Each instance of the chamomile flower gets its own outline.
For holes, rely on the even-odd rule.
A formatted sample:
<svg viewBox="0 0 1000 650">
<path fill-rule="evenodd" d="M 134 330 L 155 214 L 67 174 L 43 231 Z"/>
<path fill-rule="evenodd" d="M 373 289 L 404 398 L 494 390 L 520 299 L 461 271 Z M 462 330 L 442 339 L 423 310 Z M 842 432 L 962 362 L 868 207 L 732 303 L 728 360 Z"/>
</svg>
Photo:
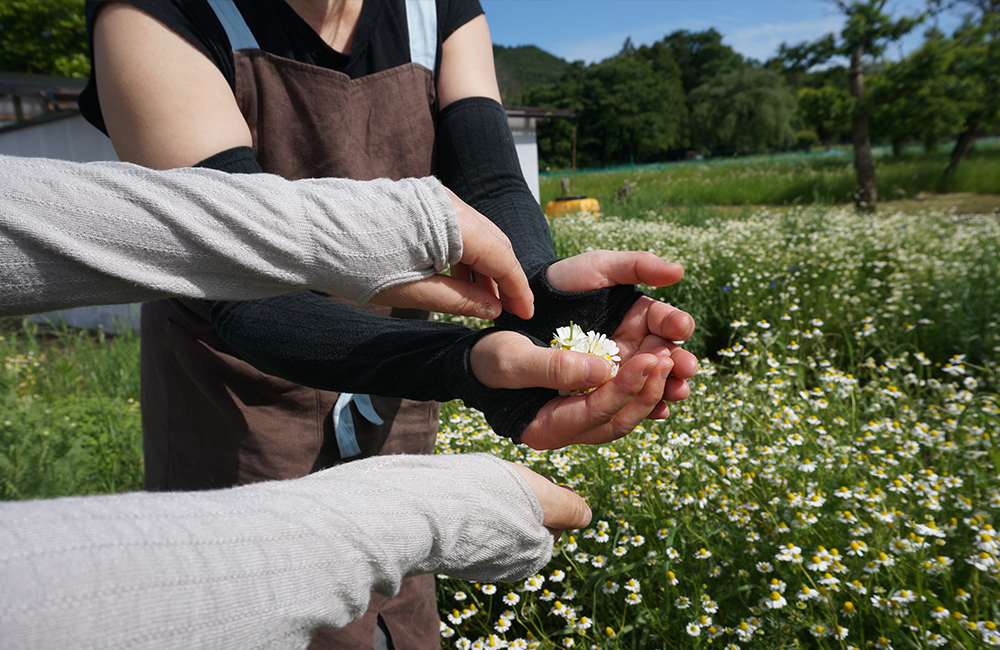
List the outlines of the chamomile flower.
<svg viewBox="0 0 1000 650">
<path fill-rule="evenodd" d="M 621 360 L 619 348 L 615 342 L 604 334 L 591 331 L 586 333 L 575 323 L 571 322 L 569 326 L 559 327 L 550 343 L 550 348 L 588 353 L 603 357 L 612 364 L 611 374 L 612 378 L 617 374 Z M 581 394 L 589 392 L 593 389 L 582 391 L 559 391 L 563 394 Z"/>
</svg>

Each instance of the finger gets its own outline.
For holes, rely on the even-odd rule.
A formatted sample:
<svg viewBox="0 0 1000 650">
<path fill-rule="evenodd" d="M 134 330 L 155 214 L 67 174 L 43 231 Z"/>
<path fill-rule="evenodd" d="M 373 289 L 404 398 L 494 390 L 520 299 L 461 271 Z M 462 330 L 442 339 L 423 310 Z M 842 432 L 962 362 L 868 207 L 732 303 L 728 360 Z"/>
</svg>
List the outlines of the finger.
<svg viewBox="0 0 1000 650">
<path fill-rule="evenodd" d="M 539 387 L 563 390 L 584 390 L 600 386 L 611 378 L 612 364 L 599 356 L 578 352 L 538 347 L 523 335 L 507 331 L 498 331 L 485 336 L 474 345 L 470 355 L 470 364 L 477 379 L 489 387 L 513 389 L 533 387 Z"/>
<path fill-rule="evenodd" d="M 692 335 L 695 329 L 694 319 L 687 313 L 667 303 L 661 302 L 645 296 L 638 299 L 626 315 L 616 332 L 625 328 L 632 328 L 628 331 L 634 331 L 638 328 L 644 329 L 653 334 L 672 341 L 685 341 Z M 641 320 L 646 321 L 640 325 Z"/>
<path fill-rule="evenodd" d="M 463 262 L 469 265 L 474 270 L 477 283 L 482 278 L 488 279 L 490 286 L 494 286 L 501 299 L 504 309 L 524 319 L 530 319 L 534 313 L 534 300 L 525 274 L 511 251 L 509 257 L 503 257 L 504 264 L 500 265 L 501 258 L 497 255 L 486 255 L 477 259 L 471 259 L 467 256 L 463 256 Z"/>
<path fill-rule="evenodd" d="M 674 347 L 671 351 L 671 357 L 674 362 L 673 376 L 683 379 L 689 379 L 693 377 L 697 374 L 699 367 L 698 357 L 689 351 L 679 347 Z"/>
<path fill-rule="evenodd" d="M 513 468 L 523 477 L 537 497 L 543 513 L 543 524 L 547 527 L 556 531 L 571 530 L 586 527 L 590 523 L 592 516 L 591 510 L 584 500 L 576 493 L 569 489 L 558 485 L 544 477 L 521 465 L 510 463 Z"/>
<path fill-rule="evenodd" d="M 623 365 L 617 376 L 587 395 L 562 397 L 551 400 L 539 413 L 521 436 L 521 441 L 535 449 L 558 449 L 574 443 L 602 444 L 625 435 L 647 416 L 661 399 L 665 379 L 671 365 L 669 359 L 663 361 L 654 355 L 642 354 L 634 357 Z"/>
<path fill-rule="evenodd" d="M 654 407 L 654 408 L 647 417 L 647 419 L 654 420 L 660 420 L 665 419 L 669 416 L 670 412 L 669 406 L 665 402 L 661 402 Z"/>
<path fill-rule="evenodd" d="M 476 271 L 476 273 L 493 279 L 496 283 L 504 308 L 522 318 L 529 319 L 533 316 L 533 297 L 526 277 L 513 251 L 512 245 L 506 235 L 491 221 L 463 201 L 452 192 L 447 190 L 455 208 L 462 236 L 463 250 L 460 262 Z"/>
<path fill-rule="evenodd" d="M 681 280 L 684 270 L 681 265 L 664 261 L 652 253 L 636 251 L 602 251 L 585 253 L 556 262 L 548 269 L 548 278 L 553 287 L 566 291 L 587 291 L 621 284 L 625 285 L 642 283 L 652 286 L 666 286 L 674 284 Z"/>
<path fill-rule="evenodd" d="M 580 444 L 603 444 L 623 437 L 635 429 L 643 420 L 647 419 L 662 402 L 662 398 L 664 387 L 672 367 L 672 361 L 660 359 L 658 363 L 643 385 L 639 393 L 622 408 L 618 412 L 611 421 L 590 430 L 577 437 L 576 442 Z"/>
<path fill-rule="evenodd" d="M 488 319 L 496 318 L 501 313 L 501 304 L 498 298 L 483 286 L 442 275 L 434 275 L 429 278 L 392 287 L 381 292 L 373 298 L 370 303 L 408 309 L 416 309 Z"/>
<path fill-rule="evenodd" d="M 684 401 L 690 394 L 690 387 L 687 381 L 682 378 L 672 376 L 667 379 L 664 389 L 663 399 L 672 402 Z"/>
</svg>

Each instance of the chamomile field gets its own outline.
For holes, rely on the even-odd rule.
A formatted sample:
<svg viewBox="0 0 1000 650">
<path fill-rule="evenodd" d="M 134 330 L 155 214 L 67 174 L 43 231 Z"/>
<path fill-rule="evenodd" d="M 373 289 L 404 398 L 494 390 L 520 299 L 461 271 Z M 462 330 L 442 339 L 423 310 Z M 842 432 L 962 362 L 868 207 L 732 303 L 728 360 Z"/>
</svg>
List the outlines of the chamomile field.
<svg viewBox="0 0 1000 650">
<path fill-rule="evenodd" d="M 499 442 L 477 413 L 452 404 L 442 424 L 439 453 L 488 451 L 548 473 L 587 496 L 595 515 L 591 527 L 561 540 L 546 571 L 516 586 L 440 582 L 442 627 L 447 647 L 680 648 L 981 648 L 1000 644 L 998 597 L 1000 542 L 994 520 L 1000 508 L 998 366 L 1000 350 L 1000 223 L 995 216 L 962 216 L 946 211 L 860 217 L 848 208 L 803 208 L 756 212 L 744 219 L 710 220 L 697 227 L 647 221 L 583 217 L 554 220 L 553 231 L 563 255 L 594 247 L 648 249 L 687 266 L 683 285 L 655 293 L 694 312 L 702 329 L 691 347 L 705 355 L 690 398 L 674 407 L 670 420 L 641 428 L 615 444 L 541 453 Z"/>
<path fill-rule="evenodd" d="M 647 424 L 614 444 L 538 453 L 496 437 L 478 413 L 454 402 L 444 405 L 437 453 L 487 451 L 551 475 L 585 495 L 595 514 L 591 527 L 560 539 L 544 572 L 518 584 L 474 584 L 439 578 L 442 643 L 447 648 L 849 649 L 974 648 L 1000 646 L 1000 396 L 1000 220 L 996 211 L 913 205 L 861 217 L 848 207 L 818 203 L 763 208 L 746 199 L 736 209 L 718 210 L 647 197 L 640 182 L 631 207 L 604 200 L 605 214 L 555 218 L 550 223 L 560 256 L 597 248 L 648 250 L 687 267 L 682 283 L 652 293 L 691 312 L 700 328 L 687 346 L 703 360 L 688 400 L 673 405 L 669 420 Z M 132 490 L 141 488 L 137 337 L 55 332 L 9 321 L 0 343 L 0 498 L 13 499 Z"/>
</svg>

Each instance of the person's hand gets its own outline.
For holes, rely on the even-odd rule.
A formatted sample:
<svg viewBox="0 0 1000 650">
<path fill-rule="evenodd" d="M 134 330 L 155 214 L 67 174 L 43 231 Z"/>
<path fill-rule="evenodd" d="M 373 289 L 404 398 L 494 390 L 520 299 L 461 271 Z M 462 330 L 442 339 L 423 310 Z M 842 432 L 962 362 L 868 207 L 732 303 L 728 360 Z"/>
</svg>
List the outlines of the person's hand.
<svg viewBox="0 0 1000 650">
<path fill-rule="evenodd" d="M 620 348 L 621 367 L 617 376 L 610 380 L 611 364 L 597 356 L 576 352 L 540 348 L 525 337 L 512 331 L 499 331 L 483 337 L 473 348 L 469 360 L 475 376 L 488 387 L 509 389 L 539 387 L 563 390 L 596 389 L 587 394 L 557 397 L 546 403 L 521 435 L 521 441 L 534 449 L 553 449 L 581 443 L 602 444 L 624 436 L 645 419 L 663 419 L 670 413 L 665 401 L 680 401 L 690 394 L 686 381 L 697 372 L 697 358 L 674 343 L 688 339 L 694 329 L 694 321 L 686 312 L 643 296 L 632 305 L 611 336 Z M 554 263 L 549 269 L 548 282 L 561 291 L 580 292 L 621 284 L 643 283 L 652 286 L 665 286 L 681 280 L 684 268 L 663 261 L 651 253 L 595 251 Z"/>
<path fill-rule="evenodd" d="M 455 207 L 463 242 L 463 252 L 460 262 L 452 266 L 451 275 L 437 274 L 425 279 L 392 287 L 379 293 L 370 301 L 374 304 L 432 311 L 489 319 L 498 316 L 502 308 L 523 318 L 530 318 L 533 313 L 533 298 L 524 273 L 514 254 L 509 240 L 498 227 L 445 187 Z"/>
<path fill-rule="evenodd" d="M 520 436 L 521 442 L 535 449 L 557 449 L 573 444 L 602 444 L 623 437 L 649 416 L 665 417 L 663 401 L 668 378 L 675 365 L 667 346 L 653 338 L 643 341 L 628 361 L 622 364 L 616 377 L 611 378 L 611 363 L 591 354 L 538 347 L 524 335 L 509 331 L 496 331 L 485 336 L 472 347 L 470 362 L 474 375 L 488 387 L 513 389 L 539 387 L 563 390 L 593 390 L 587 394 L 555 397 L 547 402 Z"/>
<path fill-rule="evenodd" d="M 586 502 L 571 489 L 558 485 L 553 481 L 519 464 L 510 463 L 514 470 L 522 476 L 534 492 L 543 511 L 543 523 L 557 540 L 563 531 L 585 528 L 591 521 L 592 513 Z"/>
<path fill-rule="evenodd" d="M 685 399 L 690 392 L 686 380 L 697 372 L 697 359 L 693 354 L 677 346 L 674 342 L 687 340 L 695 330 L 695 322 L 689 314 L 670 305 L 642 296 L 631 308 L 611 336 L 619 346 L 622 363 L 626 362 L 641 350 L 667 349 L 675 365 L 665 385 L 663 400 L 678 401 Z M 548 279 L 554 288 L 571 292 L 586 291 L 621 284 L 645 284 L 651 286 L 669 286 L 682 280 L 684 270 L 682 266 L 664 261 L 652 253 L 637 252 L 593 251 L 555 262 L 548 270 Z M 668 411 L 665 403 L 649 416 L 654 419 L 665 417 Z"/>
</svg>

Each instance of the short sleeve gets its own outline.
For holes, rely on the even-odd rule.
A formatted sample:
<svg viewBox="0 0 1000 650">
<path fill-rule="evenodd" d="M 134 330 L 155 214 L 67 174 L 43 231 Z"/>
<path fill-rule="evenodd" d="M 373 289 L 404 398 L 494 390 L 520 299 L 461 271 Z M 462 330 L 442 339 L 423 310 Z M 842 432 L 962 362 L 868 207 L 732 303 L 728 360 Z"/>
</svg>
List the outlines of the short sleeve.
<svg viewBox="0 0 1000 650">
<path fill-rule="evenodd" d="M 148 14 L 184 39 L 204 54 L 219 68 L 233 88 L 235 75 L 231 49 L 226 33 L 211 7 L 205 0 L 125 0 L 130 4 Z M 96 68 L 93 53 L 93 34 L 95 18 L 102 7 L 113 0 L 86 0 L 86 17 L 92 69 L 90 78 L 79 99 L 80 113 L 93 125 L 107 134 L 96 85 L 96 75 L 100 73 Z"/>
<path fill-rule="evenodd" d="M 443 11 L 438 11 L 441 18 L 441 39 L 442 43 L 461 27 L 479 15 L 484 13 L 479 0 L 443 0 Z"/>
</svg>

